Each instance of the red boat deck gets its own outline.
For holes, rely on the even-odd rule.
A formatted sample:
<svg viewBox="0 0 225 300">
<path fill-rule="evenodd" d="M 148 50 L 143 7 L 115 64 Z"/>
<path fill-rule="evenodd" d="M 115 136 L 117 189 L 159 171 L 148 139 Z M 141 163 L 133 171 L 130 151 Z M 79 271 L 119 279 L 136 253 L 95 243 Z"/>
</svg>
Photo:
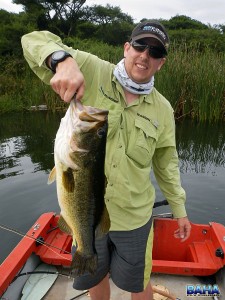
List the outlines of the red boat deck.
<svg viewBox="0 0 225 300">
<path fill-rule="evenodd" d="M 173 236 L 174 232 L 177 228 L 177 224 L 176 220 L 170 219 L 155 219 L 154 226 L 153 266 L 153 272 L 172 274 L 193 275 L 205 276 L 214 274 L 225 265 L 225 260 L 224 256 L 225 248 L 225 228 L 223 225 L 216 223 L 211 223 L 207 225 L 192 224 L 192 229 L 190 238 L 184 242 L 182 242 Z"/>
<path fill-rule="evenodd" d="M 225 248 L 225 227 L 217 223 L 212 223 L 205 225 L 192 224 L 192 229 L 190 238 L 186 241 L 182 242 L 174 237 L 174 232 L 177 228 L 177 220 L 161 218 L 154 219 L 154 235 L 153 258 L 153 272 L 158 273 L 188 275 L 189 276 L 194 275 L 205 276 L 210 275 L 215 273 L 225 265 L 225 260 L 224 256 Z M 72 237 L 60 231 L 57 226 L 58 216 L 53 213 L 46 213 L 41 216 L 27 234 L 15 248 L 4 262 L 0 265 L 0 297 L 5 290 L 19 271 L 33 251 L 44 262 L 50 264 L 68 266 L 71 264 L 71 256 L 70 252 L 72 243 Z"/>
</svg>

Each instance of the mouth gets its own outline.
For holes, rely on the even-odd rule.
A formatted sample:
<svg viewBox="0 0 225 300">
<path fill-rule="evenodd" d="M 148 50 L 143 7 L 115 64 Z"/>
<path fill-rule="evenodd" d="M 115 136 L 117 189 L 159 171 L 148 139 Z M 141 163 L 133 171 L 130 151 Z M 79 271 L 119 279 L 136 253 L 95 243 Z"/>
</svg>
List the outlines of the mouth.
<svg viewBox="0 0 225 300">
<path fill-rule="evenodd" d="M 135 64 L 138 69 L 143 70 L 147 70 L 147 66 L 142 64 L 137 63 Z"/>
</svg>

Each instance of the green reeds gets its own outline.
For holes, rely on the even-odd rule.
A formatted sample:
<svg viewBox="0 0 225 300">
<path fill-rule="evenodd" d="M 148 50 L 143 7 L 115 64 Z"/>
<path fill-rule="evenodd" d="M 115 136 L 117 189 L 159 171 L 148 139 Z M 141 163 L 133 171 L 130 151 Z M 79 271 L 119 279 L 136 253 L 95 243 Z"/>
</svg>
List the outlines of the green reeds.
<svg viewBox="0 0 225 300">
<path fill-rule="evenodd" d="M 166 62 L 162 69 L 155 75 L 155 86 L 171 103 L 175 112 L 175 117 L 180 119 L 185 117 L 200 121 L 207 121 L 214 122 L 225 119 L 225 54 L 216 52 L 209 49 L 205 49 L 201 51 L 195 47 L 189 47 L 185 45 L 172 45 Z M 10 58 L 7 63 L 0 60 L 0 66 L 3 71 L 0 75 L 0 112 L 25 109 L 35 105 L 45 104 L 51 110 L 61 109 L 66 107 L 56 94 L 52 91 L 50 87 L 45 85 L 32 73 L 24 59 L 14 59 Z M 82 40 L 75 38 L 67 38 L 64 42 L 73 48 L 83 50 L 94 54 L 104 59 L 116 64 L 123 56 L 123 46 L 117 47 L 94 41 L 88 40 Z"/>
<path fill-rule="evenodd" d="M 177 47 L 173 47 L 162 70 L 156 75 L 156 86 L 161 93 L 170 101 L 175 111 L 176 118 L 180 118 L 186 116 L 201 121 L 211 121 L 225 120 L 225 78 L 224 74 L 225 70 L 225 55 L 220 53 L 216 53 L 206 48 L 203 53 L 194 48 L 189 48 L 184 46 Z"/>
</svg>

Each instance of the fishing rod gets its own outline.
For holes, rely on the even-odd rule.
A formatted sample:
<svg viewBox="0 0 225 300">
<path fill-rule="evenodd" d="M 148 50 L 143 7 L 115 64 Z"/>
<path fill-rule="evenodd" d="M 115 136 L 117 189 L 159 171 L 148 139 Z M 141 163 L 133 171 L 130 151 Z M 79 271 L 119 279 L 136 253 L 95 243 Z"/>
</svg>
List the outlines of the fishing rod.
<svg viewBox="0 0 225 300">
<path fill-rule="evenodd" d="M 12 228 L 9 227 L 5 225 L 0 223 L 0 228 L 7 231 L 11 232 L 18 235 L 22 237 L 26 237 L 31 239 L 35 241 L 36 241 L 37 244 L 40 244 L 47 247 L 62 251 L 66 254 L 71 254 L 71 252 L 69 252 L 63 249 L 53 245 L 46 242 L 42 239 L 39 237 L 36 238 L 32 236 L 22 232 L 16 229 Z M 51 231 L 55 230 L 59 227 L 55 227 L 51 229 Z M 60 255 L 59 253 L 58 255 Z"/>
<path fill-rule="evenodd" d="M 71 254 L 71 252 L 66 251 L 63 249 L 52 245 L 48 243 L 47 243 L 39 237 L 37 238 L 34 237 L 20 231 L 16 229 L 12 228 L 0 223 L 0 228 L 7 231 L 11 232 L 18 235 L 22 237 L 27 237 L 33 240 L 34 240 L 39 244 L 56 249 L 57 250 L 64 251 L 64 253 L 69 254 Z M 161 206 L 168 205 L 169 204 L 167 200 L 163 200 L 161 201 L 155 202 L 153 208 L 156 208 Z M 52 228 L 48 233 L 51 231 L 58 229 L 58 225 L 57 227 Z"/>
<path fill-rule="evenodd" d="M 12 283 L 19 277 L 28 275 L 37 274 L 38 274 L 57 275 L 62 276 L 69 278 L 70 278 L 74 279 L 75 277 L 70 275 L 73 273 L 71 272 L 68 274 L 64 274 L 60 272 L 52 271 L 29 271 L 31 272 L 26 272 L 18 274 L 13 280 Z M 153 293 L 156 293 L 161 295 L 162 296 L 167 297 L 167 299 L 176 300 L 180 300 L 180 299 L 166 291 L 162 291 L 161 289 L 157 287 L 157 284 L 156 286 L 152 286 Z M 88 293 L 88 290 L 85 290 L 80 294 L 70 299 L 70 300 L 74 300 L 77 299 L 82 296 Z"/>
<path fill-rule="evenodd" d="M 67 274 L 64 274 L 60 272 L 52 271 L 30 271 L 28 272 L 20 273 L 15 276 L 10 285 L 20 277 L 22 276 L 26 276 L 36 274 L 52 275 L 56 275 L 63 276 L 69 278 L 73 278 L 73 279 L 76 277 L 71 276 L 70 277 L 71 273 Z M 85 290 L 76 296 L 68 300 L 73 300 L 77 299 L 82 296 L 88 293 L 88 290 Z M 4 300 L 4 298 L 0 298 L 3 300 Z"/>
<path fill-rule="evenodd" d="M 63 276 L 69 278 L 76 278 L 72 275 L 75 275 L 72 271 L 66 274 L 62 273 L 63 272 L 49 271 L 37 271 L 23 272 L 23 274 L 21 270 L 21 272 L 15 276 L 12 282 L 12 283 L 20 277 L 23 276 L 27 276 L 33 274 L 47 274 Z M 0 228 L 14 233 L 23 237 L 27 237 L 32 239 L 36 241 L 39 244 L 41 244 L 45 246 L 54 248 L 58 250 L 64 250 L 60 248 L 47 243 L 43 240 L 39 238 L 35 238 L 32 236 L 27 235 L 20 231 L 1 224 L 0 223 Z M 178 298 L 176 298 L 165 292 L 157 289 L 158 288 L 153 287 L 153 291 L 161 295 L 166 296 L 170 299 L 174 300 L 178 300 Z M 153 207 L 154 208 L 159 207 L 164 205 L 168 205 L 167 199 L 162 201 L 156 202 Z M 85 291 L 71 299 L 70 300 L 78 299 L 80 296 L 84 295 L 89 291 Z M 59 227 L 55 227 L 50 230 L 55 230 Z M 68 253 L 69 255 L 70 253 L 71 252 L 63 251 Z"/>
</svg>

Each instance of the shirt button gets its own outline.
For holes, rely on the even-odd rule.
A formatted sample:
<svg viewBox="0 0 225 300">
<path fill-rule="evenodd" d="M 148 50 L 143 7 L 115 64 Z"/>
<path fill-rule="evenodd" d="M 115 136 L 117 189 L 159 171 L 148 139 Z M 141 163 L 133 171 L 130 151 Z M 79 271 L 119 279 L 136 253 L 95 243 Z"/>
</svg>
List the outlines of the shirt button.
<svg viewBox="0 0 225 300">
<path fill-rule="evenodd" d="M 113 186 L 113 183 L 110 183 L 110 186 Z"/>
<path fill-rule="evenodd" d="M 122 148 L 122 145 L 119 145 L 119 148 Z"/>
<path fill-rule="evenodd" d="M 118 166 L 114 164 L 113 167 L 116 168 Z"/>
</svg>

